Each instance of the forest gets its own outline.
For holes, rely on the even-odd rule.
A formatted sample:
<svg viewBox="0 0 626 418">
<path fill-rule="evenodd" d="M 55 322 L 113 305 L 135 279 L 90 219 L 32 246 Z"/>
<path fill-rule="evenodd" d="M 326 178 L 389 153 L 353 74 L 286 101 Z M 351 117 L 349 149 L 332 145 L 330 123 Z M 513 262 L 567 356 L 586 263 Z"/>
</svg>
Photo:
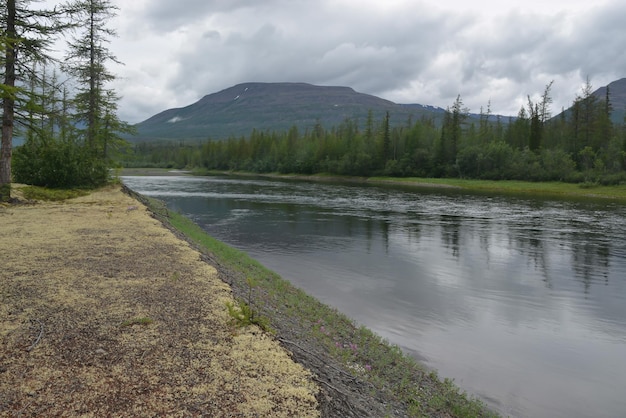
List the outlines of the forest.
<svg viewBox="0 0 626 418">
<path fill-rule="evenodd" d="M 184 168 L 202 171 L 240 171 L 260 173 L 310 174 L 323 173 L 352 176 L 445 177 L 500 180 L 559 181 L 588 184 L 619 184 L 626 181 L 626 131 L 623 123 L 613 124 L 609 88 L 604 99 L 592 94 L 591 84 L 588 80 L 570 108 L 551 118 L 550 82 L 539 100 L 533 101 L 529 95 L 527 105 L 522 107 L 515 118 L 496 118 L 482 108 L 478 118 L 471 118 L 460 97 L 448 108 L 442 122 L 433 118 L 409 119 L 403 124 L 391 126 L 392 114 L 387 113 L 382 120 L 373 120 L 371 111 L 363 127 L 359 127 L 358 121 L 348 119 L 328 130 L 319 123 L 303 133 L 294 127 L 285 132 L 253 130 L 248 137 L 231 138 L 222 141 L 208 140 L 202 143 L 191 143 L 183 141 L 136 143 L 132 150 L 121 157 L 120 162 L 127 167 L 153 167 Z"/>
<path fill-rule="evenodd" d="M 117 117 L 118 95 L 107 85 L 116 78 L 107 68 L 116 58 L 107 47 L 108 40 L 116 34 L 106 25 L 118 9 L 107 0 L 75 0 L 52 10 L 37 9 L 27 0 L 11 1 L 0 4 L 0 62 L 2 113 L 2 136 L 0 158 L 0 200 L 10 199 L 10 181 L 53 187 L 93 187 L 108 181 L 111 166 L 188 168 L 200 172 L 225 170 L 261 173 L 327 174 L 352 176 L 439 177 L 501 180 L 560 181 L 587 184 L 618 184 L 626 182 L 626 131 L 624 121 L 615 122 L 608 86 L 604 97 L 595 96 L 589 79 L 569 108 L 552 117 L 551 110 L 550 82 L 536 101 L 530 98 L 515 117 L 505 118 L 492 115 L 489 104 L 476 115 L 470 114 L 459 95 L 442 117 L 418 117 L 398 122 L 390 112 L 375 120 L 371 112 L 365 121 L 348 119 L 331 128 L 318 123 L 305 130 L 294 127 L 287 130 L 253 130 L 248 136 L 217 140 L 208 137 L 202 142 L 185 141 L 126 143 L 134 129 Z M 61 61 L 50 56 L 54 41 L 63 37 L 68 41 Z M 13 150 L 13 136 L 22 138 L 26 142 Z"/>
</svg>

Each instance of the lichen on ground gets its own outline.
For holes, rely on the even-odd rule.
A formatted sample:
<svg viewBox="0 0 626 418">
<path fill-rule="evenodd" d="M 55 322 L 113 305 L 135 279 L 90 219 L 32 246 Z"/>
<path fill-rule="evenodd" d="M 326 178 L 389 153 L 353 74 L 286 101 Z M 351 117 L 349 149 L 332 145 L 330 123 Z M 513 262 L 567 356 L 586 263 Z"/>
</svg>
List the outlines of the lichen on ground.
<svg viewBox="0 0 626 418">
<path fill-rule="evenodd" d="M 273 338 L 256 327 L 235 328 L 228 317 L 226 303 L 233 300 L 230 287 L 219 279 L 216 270 L 202 260 L 199 253 L 153 218 L 143 205 L 115 186 L 64 202 L 3 205 L 0 209 L 0 406 L 0 416 L 211 416 L 215 417 L 280 416 L 319 416 L 314 377 L 291 357 Z"/>
</svg>

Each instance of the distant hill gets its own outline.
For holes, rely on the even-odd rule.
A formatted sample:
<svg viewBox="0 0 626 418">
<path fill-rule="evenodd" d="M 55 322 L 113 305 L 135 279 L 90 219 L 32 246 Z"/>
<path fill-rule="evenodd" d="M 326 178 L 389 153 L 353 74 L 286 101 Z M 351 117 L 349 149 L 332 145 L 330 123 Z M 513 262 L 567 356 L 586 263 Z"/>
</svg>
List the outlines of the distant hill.
<svg viewBox="0 0 626 418">
<path fill-rule="evenodd" d="M 416 120 L 422 117 L 440 119 L 445 112 L 442 108 L 412 104 L 402 105 L 371 95 L 359 93 L 348 87 L 333 87 L 319 86 L 303 83 L 243 83 L 206 96 L 197 102 L 186 107 L 166 110 L 136 125 L 139 134 L 132 139 L 136 141 L 166 139 L 223 139 L 232 136 L 248 136 L 253 129 L 261 130 L 284 131 L 296 126 L 303 131 L 314 127 L 318 120 L 326 129 L 338 125 L 347 118 L 357 121 L 363 127 L 371 109 L 375 123 L 379 123 L 389 110 L 392 125 L 406 124 L 409 117 Z"/>
<path fill-rule="evenodd" d="M 626 77 L 610 83 L 606 86 L 597 89 L 593 94 L 603 101 L 605 100 L 607 87 L 609 88 L 609 99 L 613 108 L 612 118 L 613 123 L 620 124 L 624 123 L 624 117 L 626 113 Z"/>
<path fill-rule="evenodd" d="M 128 139 L 135 141 L 146 141 L 179 139 L 192 140 L 223 139 L 248 135 L 254 130 L 285 131 L 296 125 L 302 132 L 312 129 L 319 121 L 325 129 L 335 127 L 349 117 L 363 128 L 371 110 L 376 125 L 381 122 L 386 112 L 390 113 L 392 126 L 406 125 L 410 117 L 413 121 L 423 118 L 433 119 L 437 123 L 441 122 L 446 109 L 418 104 L 398 104 L 375 96 L 357 92 L 348 87 L 319 86 L 303 83 L 264 83 L 252 82 L 240 84 L 206 96 L 197 102 L 185 107 L 166 110 L 136 125 L 138 135 Z M 609 83 L 610 98 L 613 106 L 612 120 L 616 123 L 623 123 L 626 110 L 626 78 Z M 606 86 L 596 90 L 593 94 L 604 100 L 606 92 Z M 509 116 L 504 116 L 501 120 L 506 124 L 509 120 Z M 470 120 L 479 118 L 477 114 L 470 114 Z M 498 116 L 492 115 L 490 119 L 494 122 Z"/>
<path fill-rule="evenodd" d="M 612 109 L 611 119 L 614 124 L 623 124 L 626 113 L 626 78 L 622 78 L 622 79 L 614 81 L 605 86 L 598 88 L 591 94 L 596 97 L 598 101 L 603 103 L 606 97 L 607 86 L 609 89 L 609 97 L 613 110 Z M 551 119 L 556 119 L 561 118 L 563 113 L 569 118 L 572 111 L 572 105 L 564 110 L 564 112 L 560 112 Z M 573 103 L 575 98 L 571 98 Z"/>
</svg>

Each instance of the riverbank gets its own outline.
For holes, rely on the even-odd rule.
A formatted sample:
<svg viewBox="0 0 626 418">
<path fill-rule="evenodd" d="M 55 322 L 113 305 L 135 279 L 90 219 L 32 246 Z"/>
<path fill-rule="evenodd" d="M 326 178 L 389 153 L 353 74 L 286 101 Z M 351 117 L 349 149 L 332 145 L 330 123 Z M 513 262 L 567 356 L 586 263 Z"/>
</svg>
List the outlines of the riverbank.
<svg viewBox="0 0 626 418">
<path fill-rule="evenodd" d="M 594 184 L 578 184 L 558 182 L 533 182 L 502 180 L 474 180 L 447 178 L 408 178 L 386 177 L 351 177 L 316 175 L 307 176 L 266 174 L 259 175 L 274 178 L 296 179 L 316 181 L 351 182 L 365 184 L 379 184 L 403 186 L 419 189 L 452 189 L 491 194 L 528 195 L 562 198 L 581 198 L 606 199 L 626 201 L 626 185 L 612 186 L 605 186 Z M 222 175 L 227 173 L 218 173 Z"/>
<path fill-rule="evenodd" d="M 40 203 L 0 207 L 0 216 L 12 220 L 1 225 L 2 236 L 24 236 L 24 249 L 20 251 L 11 240 L 0 248 L 3 258 L 15 261 L 3 270 L 0 338 L 7 349 L 0 357 L 1 393 L 8 395 L 0 401 L 0 410 L 33 416 L 58 398 L 59 408 L 95 414 L 154 415 L 167 410 L 197 415 L 203 412 L 218 416 L 268 415 L 264 410 L 243 408 L 272 408 L 271 416 L 410 416 L 490 416 L 481 403 L 469 400 L 449 381 L 439 381 L 435 372 L 426 371 L 397 348 L 389 345 L 363 327 L 297 289 L 244 254 L 211 238 L 189 220 L 168 210 L 159 202 L 136 195 L 129 197 L 114 189 L 57 204 Z M 258 340 L 281 345 L 279 353 L 288 353 L 293 367 L 303 367 L 286 375 L 277 374 Z M 236 327 L 246 318 L 238 315 L 234 324 L 226 304 L 248 310 L 248 318 L 266 328 L 264 332 L 255 326 Z M 249 336 L 246 347 L 255 353 L 249 356 L 234 344 L 242 335 Z M 69 237 L 53 240 L 57 232 L 40 232 L 53 225 L 61 231 L 68 230 Z M 296 399 L 295 405 L 311 409 L 288 411 L 289 399 Z M 256 395 L 265 393 L 265 404 L 252 406 Z M 216 364 L 226 371 L 226 378 L 214 375 Z M 25 212 L 34 214 L 29 221 L 17 222 Z M 200 269 L 198 274 L 181 259 Z M 268 388 L 262 384 L 267 380 L 276 383 Z M 119 203 L 111 195 L 124 197 Z M 162 405 L 157 399 L 167 394 Z M 317 404 L 309 399 L 315 393 Z M 50 409 L 52 416 L 61 409 Z"/>
<path fill-rule="evenodd" d="M 559 182 L 533 182 L 506 180 L 483 180 L 449 179 L 395 178 L 378 177 L 367 179 L 373 183 L 394 184 L 421 187 L 442 187 L 455 188 L 469 191 L 487 193 L 519 195 L 529 195 L 564 198 L 584 198 L 620 200 L 626 201 L 626 185 L 608 186 L 587 183 L 579 184 Z"/>
<path fill-rule="evenodd" d="M 386 177 L 359 177 L 318 174 L 310 175 L 300 175 L 269 173 L 257 173 L 222 171 L 212 171 L 208 172 L 159 169 L 123 169 L 120 175 L 213 175 L 273 178 L 277 179 L 351 183 L 360 184 L 380 184 L 404 186 L 419 189 L 452 189 L 491 194 L 528 195 L 561 198 L 608 199 L 626 202 L 626 185 L 605 186 L 591 183 L 578 184 L 559 182 L 533 182 L 502 180 L 476 180 L 445 178 L 408 178 Z"/>
</svg>

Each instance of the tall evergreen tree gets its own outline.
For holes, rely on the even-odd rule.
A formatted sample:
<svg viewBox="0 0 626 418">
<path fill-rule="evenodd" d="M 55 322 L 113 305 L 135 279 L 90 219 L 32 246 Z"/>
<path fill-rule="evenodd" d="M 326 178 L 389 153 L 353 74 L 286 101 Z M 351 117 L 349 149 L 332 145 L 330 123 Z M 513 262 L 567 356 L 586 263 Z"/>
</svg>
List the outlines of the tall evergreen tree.
<svg viewBox="0 0 626 418">
<path fill-rule="evenodd" d="M 114 80 L 115 76 L 106 68 L 108 63 L 118 63 L 117 59 L 106 46 L 112 36 L 116 36 L 115 31 L 107 27 L 108 20 L 115 16 L 118 9 L 108 0 L 76 0 L 69 5 L 69 10 L 80 30 L 78 34 L 69 42 L 67 55 L 63 68 L 70 74 L 75 77 L 79 85 L 77 94 L 74 100 L 74 106 L 76 110 L 76 121 L 86 126 L 82 133 L 85 143 L 101 158 L 108 158 L 108 150 L 112 142 L 117 143 L 121 141 L 115 132 L 129 132 L 130 128 L 127 124 L 119 120 L 116 114 L 118 97 L 113 90 L 107 88 L 107 84 Z"/>
<path fill-rule="evenodd" d="M 483 110 L 482 105 L 480 111 L 479 124 L 478 139 L 478 143 L 483 145 L 492 141 L 491 132 L 492 127 L 489 122 L 491 114 L 491 105 L 489 100 L 486 111 Z"/>
<path fill-rule="evenodd" d="M 374 124 L 373 111 L 370 109 L 367 116 L 365 130 L 365 139 L 367 143 L 371 143 L 373 141 L 374 137 Z"/>
<path fill-rule="evenodd" d="M 459 149 L 459 145 L 462 135 L 462 125 L 467 118 L 468 110 L 463 107 L 463 103 L 459 94 L 451 109 L 451 113 L 448 119 L 448 125 L 446 130 L 447 134 L 447 144 L 446 159 L 449 164 L 454 164 Z"/>
<path fill-rule="evenodd" d="M 391 147 L 390 124 L 390 116 L 388 111 L 387 111 L 383 121 L 383 127 L 382 131 L 383 139 L 383 148 L 382 152 L 383 156 L 383 167 L 387 160 L 391 158 Z"/>
<path fill-rule="evenodd" d="M 582 95 L 579 99 L 581 104 L 581 134 L 583 143 L 583 147 L 589 146 L 595 150 L 599 149 L 595 140 L 596 134 L 597 121 L 596 117 L 597 113 L 597 97 L 593 95 L 593 89 L 588 77 L 582 89 Z"/>
<path fill-rule="evenodd" d="M 529 149 L 534 152 L 538 152 L 541 146 L 542 141 L 543 125 L 541 121 L 541 112 L 538 104 L 535 104 L 534 110 L 531 106 L 531 113 L 530 127 L 529 144 Z"/>
<path fill-rule="evenodd" d="M 554 82 L 554 80 L 547 84 L 542 95 L 540 104 L 539 105 L 539 111 L 540 121 L 542 125 L 546 123 L 548 119 L 550 119 L 551 115 L 551 111 L 550 106 L 552 104 L 553 100 L 550 94 L 551 89 Z"/>
<path fill-rule="evenodd" d="M 601 105 L 598 114 L 598 130 L 599 142 L 598 147 L 606 149 L 613 136 L 613 126 L 611 116 L 613 109 L 610 99 L 610 89 L 607 85 L 604 100 Z"/>
<path fill-rule="evenodd" d="M 509 145 L 515 149 L 521 150 L 528 146 L 529 128 L 529 121 L 528 114 L 524 106 L 522 106 L 515 120 L 509 120 L 506 137 Z"/>
<path fill-rule="evenodd" d="M 530 117 L 530 131 L 528 145 L 529 149 L 534 152 L 538 152 L 542 146 L 542 142 L 544 135 L 544 128 L 547 121 L 551 117 L 550 104 L 552 103 L 552 99 L 550 92 L 553 82 L 552 80 L 546 87 L 541 97 L 541 101 L 537 103 L 533 103 L 532 99 L 528 95 L 528 110 Z"/>
<path fill-rule="evenodd" d="M 3 72 L 0 87 L 0 97 L 2 101 L 2 124 L 0 148 L 0 201 L 10 200 L 11 166 L 13 138 L 15 126 L 16 109 L 22 106 L 31 100 L 32 90 L 28 89 L 30 70 L 34 62 L 45 62 L 50 60 L 47 52 L 56 34 L 69 27 L 61 22 L 62 10 L 39 10 L 29 7 L 32 0 L 6 0 L 0 4 L 0 50 L 2 54 Z"/>
</svg>

